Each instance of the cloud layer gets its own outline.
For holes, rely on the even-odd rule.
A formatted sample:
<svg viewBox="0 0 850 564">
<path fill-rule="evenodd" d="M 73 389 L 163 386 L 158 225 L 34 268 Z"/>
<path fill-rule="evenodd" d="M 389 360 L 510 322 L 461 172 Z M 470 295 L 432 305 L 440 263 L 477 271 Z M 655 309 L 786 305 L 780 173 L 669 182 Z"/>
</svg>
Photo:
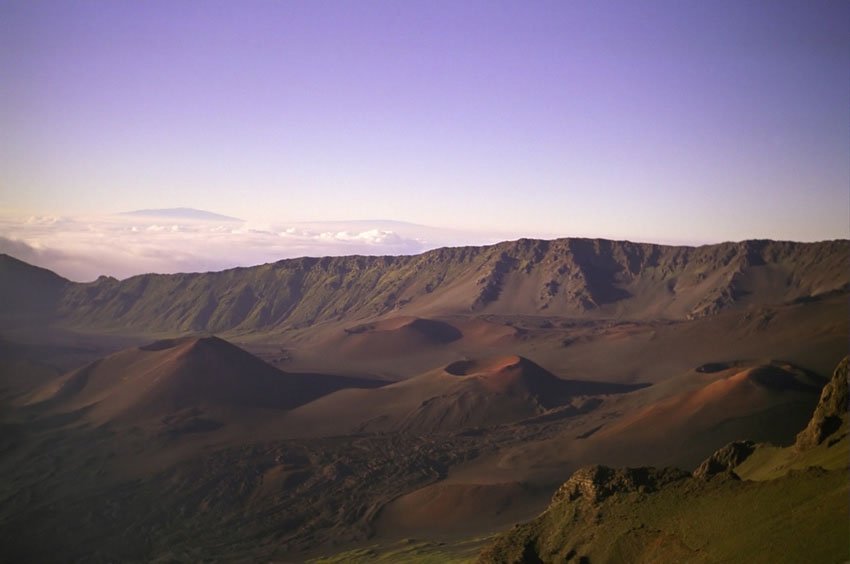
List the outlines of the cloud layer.
<svg viewBox="0 0 850 564">
<path fill-rule="evenodd" d="M 219 270 L 237 266 L 250 266 L 298 256 L 413 254 L 446 245 L 491 243 L 500 239 L 499 235 L 463 233 L 398 222 L 379 221 L 328 222 L 287 224 L 211 221 L 177 218 L 137 217 L 122 215 L 75 217 L 33 216 L 28 217 L 0 216 L 0 251 L 30 263 L 50 269 L 72 280 L 89 281 L 103 274 L 123 278 L 138 274 L 152 272 L 165 273 Z"/>
</svg>

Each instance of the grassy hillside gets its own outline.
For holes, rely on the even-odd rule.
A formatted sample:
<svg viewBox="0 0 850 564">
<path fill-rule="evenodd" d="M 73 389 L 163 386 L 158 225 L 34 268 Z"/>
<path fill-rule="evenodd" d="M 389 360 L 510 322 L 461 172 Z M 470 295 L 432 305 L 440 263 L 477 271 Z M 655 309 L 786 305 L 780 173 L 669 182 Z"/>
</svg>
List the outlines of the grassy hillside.
<svg viewBox="0 0 850 564">
<path fill-rule="evenodd" d="M 727 477 L 704 481 L 686 477 L 657 491 L 623 491 L 598 503 L 583 499 L 555 502 L 541 517 L 506 534 L 480 558 L 482 562 L 656 562 L 660 561 L 725 562 L 836 562 L 848 558 L 848 495 L 850 488 L 846 472 L 810 469 L 765 482 L 742 481 Z"/>
</svg>

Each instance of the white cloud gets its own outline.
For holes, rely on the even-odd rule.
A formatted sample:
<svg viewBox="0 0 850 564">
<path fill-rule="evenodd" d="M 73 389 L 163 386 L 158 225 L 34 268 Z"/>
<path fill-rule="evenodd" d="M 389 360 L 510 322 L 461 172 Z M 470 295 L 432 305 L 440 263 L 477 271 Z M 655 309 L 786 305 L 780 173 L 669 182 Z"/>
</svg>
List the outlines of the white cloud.
<svg viewBox="0 0 850 564">
<path fill-rule="evenodd" d="M 490 243 L 499 240 L 498 236 L 457 232 L 404 223 L 383 221 L 323 222 L 308 224 L 254 224 L 246 222 L 234 227 L 234 223 L 200 220 L 182 220 L 177 223 L 164 223 L 153 218 L 121 216 L 55 217 L 17 217 L 0 215 L 0 251 L 54 271 L 73 280 L 89 281 L 103 274 L 122 278 L 146 272 L 168 273 L 217 270 L 238 266 L 248 266 L 301 256 L 412 254 L 445 245 Z"/>
</svg>

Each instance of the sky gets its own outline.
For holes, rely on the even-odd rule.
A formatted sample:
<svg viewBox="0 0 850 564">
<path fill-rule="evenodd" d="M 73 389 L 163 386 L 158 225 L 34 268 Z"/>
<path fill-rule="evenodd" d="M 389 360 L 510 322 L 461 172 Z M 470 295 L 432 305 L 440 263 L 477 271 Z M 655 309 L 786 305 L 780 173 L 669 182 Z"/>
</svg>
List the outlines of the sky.
<svg viewBox="0 0 850 564">
<path fill-rule="evenodd" d="M 0 0 L 0 249 L 82 280 L 101 274 L 125 276 L 152 268 L 168 271 L 225 267 L 306 254 L 418 252 L 442 244 L 474 244 L 507 238 L 579 236 L 690 244 L 761 238 L 809 241 L 850 237 L 850 3 L 843 1 L 535 1 L 505 2 L 253 1 L 37 2 Z M 167 224 L 171 238 L 156 238 L 161 222 L 115 215 L 132 209 L 192 207 L 245 219 L 241 226 L 180 222 Z M 279 237 L 265 248 L 245 232 Z M 283 234 L 289 229 L 306 233 L 297 244 Z"/>
</svg>

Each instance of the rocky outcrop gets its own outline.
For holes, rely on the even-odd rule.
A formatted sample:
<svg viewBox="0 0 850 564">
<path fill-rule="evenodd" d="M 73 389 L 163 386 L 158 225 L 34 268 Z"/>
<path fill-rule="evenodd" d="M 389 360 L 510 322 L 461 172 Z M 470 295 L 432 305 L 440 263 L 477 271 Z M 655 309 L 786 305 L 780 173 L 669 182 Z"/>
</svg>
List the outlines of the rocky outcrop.
<svg viewBox="0 0 850 564">
<path fill-rule="evenodd" d="M 819 402 L 807 427 L 797 435 L 795 448 L 800 451 L 808 449 L 821 444 L 848 423 L 848 366 L 850 366 L 850 357 L 845 357 L 836 368 L 831 379 L 823 388 Z"/>
<path fill-rule="evenodd" d="M 734 473 L 734 468 L 743 462 L 754 452 L 756 445 L 753 441 L 735 441 L 719 449 L 703 462 L 699 466 L 693 473 L 694 478 L 706 479 L 719 474 L 724 474 L 737 477 Z"/>
<path fill-rule="evenodd" d="M 565 501 L 573 501 L 580 500 L 593 504 L 599 503 L 613 495 L 631 493 L 651 493 L 656 491 L 667 484 L 688 478 L 688 473 L 675 468 L 666 468 L 660 469 L 644 467 L 640 468 L 626 468 L 616 469 L 605 466 L 597 465 L 579 469 L 557 490 L 552 499 L 553 504 Z"/>
<path fill-rule="evenodd" d="M 500 296 L 505 279 L 509 272 L 516 268 L 518 261 L 507 253 L 503 252 L 498 259 L 486 268 L 486 273 L 476 282 L 480 287 L 477 297 L 471 306 L 473 310 L 481 309 L 490 303 L 496 301 Z"/>
</svg>

